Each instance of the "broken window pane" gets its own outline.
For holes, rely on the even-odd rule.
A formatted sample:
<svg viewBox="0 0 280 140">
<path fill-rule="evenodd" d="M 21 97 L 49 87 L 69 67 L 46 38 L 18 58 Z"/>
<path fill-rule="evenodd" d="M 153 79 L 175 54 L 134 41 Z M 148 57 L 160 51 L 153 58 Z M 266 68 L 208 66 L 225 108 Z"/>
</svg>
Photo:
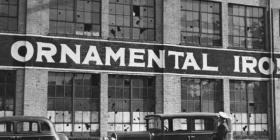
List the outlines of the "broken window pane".
<svg viewBox="0 0 280 140">
<path fill-rule="evenodd" d="M 94 132 L 98 132 L 99 114 L 99 96 L 92 96 L 91 88 L 95 87 L 100 84 L 91 81 L 99 81 L 99 76 L 88 74 L 82 74 L 60 73 L 50 73 L 49 84 L 53 84 L 57 87 L 64 87 L 56 92 L 62 92 L 60 93 L 56 93 L 57 96 L 53 97 L 48 95 L 48 116 L 51 120 L 53 117 L 53 121 L 56 125 L 56 130 L 62 132 L 72 132 L 72 128 L 74 128 L 74 132 L 88 132 L 86 133 Z M 94 130 L 91 130 L 91 125 L 93 125 Z M 50 82 L 55 80 L 58 82 Z M 99 94 L 99 90 L 95 91 Z M 85 96 L 87 98 L 81 98 Z M 74 99 L 72 98 L 75 94 Z M 74 85 L 74 90 L 72 90 Z M 74 120 L 74 123 L 71 121 Z M 93 98 L 96 97 L 97 99 Z"/>
<path fill-rule="evenodd" d="M 92 28 L 93 24 L 95 26 L 99 26 L 100 29 L 100 1 L 96 0 L 62 0 L 57 3 L 53 0 L 51 0 L 50 17 L 50 27 L 54 27 L 54 29 L 49 29 L 52 30 L 57 30 L 57 33 L 61 34 L 62 35 L 77 35 L 96 36 L 100 36 L 100 31 L 98 30 L 99 31 L 90 32 L 89 28 Z M 57 24 L 60 26 L 56 26 L 52 25 L 57 20 L 65 21 L 69 22 L 65 24 Z M 85 25 L 83 24 L 89 24 L 92 26 Z M 55 11 L 57 11 L 57 15 L 56 17 Z M 56 33 L 56 32 L 52 31 L 51 33 Z M 76 25 L 74 29 L 73 25 Z M 76 9 L 73 8 L 76 7 Z"/>
<path fill-rule="evenodd" d="M 144 116 L 152 112 L 154 112 L 154 95 L 149 98 L 143 98 L 143 89 L 147 89 L 148 88 L 148 84 L 145 82 L 149 82 L 146 78 L 142 77 L 141 78 L 132 76 L 131 77 L 123 76 L 119 76 L 118 81 L 125 81 L 124 84 L 128 86 L 118 86 L 114 88 L 111 88 L 111 90 L 118 90 L 118 88 L 122 88 L 123 93 L 123 97 L 122 98 L 116 97 L 115 99 L 111 97 L 108 106 L 109 114 L 109 123 L 108 125 L 112 131 L 116 130 L 125 131 L 136 131 L 127 123 L 133 123 L 137 124 L 139 128 L 136 130 L 142 130 L 145 122 L 144 121 Z M 116 75 L 110 75 L 109 78 L 109 83 L 114 83 Z M 149 85 L 150 86 L 152 86 L 149 88 L 156 88 L 153 86 Z M 131 116 L 134 119 L 130 120 Z M 155 94 L 154 91 L 153 93 L 149 93 L 151 94 Z M 144 106 L 146 105 L 150 107 L 148 107 Z M 117 86 L 115 85 L 110 85 L 113 86 Z M 154 80 L 153 78 L 150 80 Z M 130 111 L 133 110 L 132 112 Z M 118 125 L 121 124 L 123 125 Z M 140 127 L 141 124 L 141 129 Z"/>
<path fill-rule="evenodd" d="M 113 38 L 125 39 L 146 40 L 151 40 L 155 38 L 155 37 L 150 38 L 148 39 L 147 35 L 147 31 L 143 32 L 148 29 L 139 29 L 141 26 L 141 28 L 145 28 L 154 29 L 154 6 L 150 1 L 154 2 L 154 0 L 147 0 L 149 1 L 143 0 L 140 1 L 136 0 L 130 2 L 127 0 L 123 0 L 125 1 L 110 1 L 110 14 L 109 18 L 110 22 L 110 36 Z M 124 26 L 127 28 L 123 28 L 119 26 Z M 130 15 L 132 15 L 132 20 L 130 16 Z M 146 17 L 150 17 L 149 19 Z"/>
</svg>

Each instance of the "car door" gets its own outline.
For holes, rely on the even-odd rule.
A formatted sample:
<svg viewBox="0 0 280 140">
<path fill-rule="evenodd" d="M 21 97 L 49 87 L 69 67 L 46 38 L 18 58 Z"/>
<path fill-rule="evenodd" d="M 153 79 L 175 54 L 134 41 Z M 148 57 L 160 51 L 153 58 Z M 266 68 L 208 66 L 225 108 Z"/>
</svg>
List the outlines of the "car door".
<svg viewBox="0 0 280 140">
<path fill-rule="evenodd" d="M 215 123 L 213 119 L 214 118 L 193 118 L 191 122 L 192 124 L 191 135 L 189 137 L 190 140 L 213 140 L 213 139 L 215 135 Z"/>
<path fill-rule="evenodd" d="M 189 140 L 189 136 L 188 123 L 188 119 L 186 118 L 171 118 L 173 119 L 168 119 L 164 120 L 164 131 L 162 135 L 162 140 Z"/>
</svg>

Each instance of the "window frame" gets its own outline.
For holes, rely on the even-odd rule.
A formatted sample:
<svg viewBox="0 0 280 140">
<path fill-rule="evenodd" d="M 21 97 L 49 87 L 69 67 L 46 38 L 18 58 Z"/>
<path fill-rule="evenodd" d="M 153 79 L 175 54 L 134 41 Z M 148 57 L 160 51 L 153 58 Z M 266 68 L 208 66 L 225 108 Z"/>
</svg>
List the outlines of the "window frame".
<svg viewBox="0 0 280 140">
<path fill-rule="evenodd" d="M 183 0 L 181 0 L 181 7 L 180 11 L 182 20 L 184 13 L 188 13 L 188 12 L 192 13 L 194 12 L 198 13 L 198 32 L 189 31 L 185 30 L 185 31 L 182 30 L 183 26 L 187 26 L 186 25 L 182 25 L 183 23 L 181 19 L 180 23 L 181 25 L 180 34 L 180 44 L 183 45 L 187 45 L 203 47 L 212 48 L 222 48 L 223 44 L 222 43 L 223 38 L 222 37 L 222 6 L 221 2 L 213 1 L 194 0 L 190 0 L 192 1 L 196 1 L 199 3 L 198 6 L 198 11 L 183 9 L 182 1 L 185 1 Z M 218 27 L 219 33 L 215 33 L 215 28 L 213 24 L 213 33 L 204 33 L 201 31 L 203 30 L 202 26 L 202 15 L 203 13 L 209 15 L 207 14 L 218 15 L 219 17 L 219 29 Z M 201 2 L 205 2 L 219 5 L 219 12 L 215 13 L 215 12 L 202 11 L 201 9 L 202 5 Z M 192 43 L 184 42 L 182 38 L 183 38 L 183 33 L 190 33 L 194 34 L 194 33 L 198 34 L 198 42 L 197 44 L 192 42 Z M 212 45 L 205 45 L 201 43 L 202 37 L 202 35 L 207 35 L 205 36 L 212 35 Z M 214 35 L 219 36 L 219 43 L 216 43 L 219 45 L 214 45 Z M 194 38 L 191 40 L 194 40 L 195 35 L 194 37 L 193 35 L 190 37 Z M 208 42 L 207 42 L 208 44 L 209 40 L 207 36 Z M 188 1 L 188 0 L 184 0 L 186 1 Z M 209 30 L 209 28 L 206 29 Z M 206 23 L 209 24 L 208 22 Z M 192 25 L 191 27 L 193 28 Z M 208 21 L 208 19 L 206 20 Z"/>
<path fill-rule="evenodd" d="M 10 2 L 9 2 L 6 4 L 4 4 L 0 3 L 1 6 L 7 6 L 8 12 L 8 16 L 0 16 L 0 18 L 6 18 L 8 19 L 7 24 L 5 29 L 0 29 L 0 32 L 13 33 L 17 33 L 19 30 L 19 22 L 18 24 L 19 20 L 19 0 L 15 0 L 16 2 L 16 4 L 10 4 Z M 10 26 L 9 21 L 10 18 L 15 18 L 16 20 L 16 25 L 15 23 L 16 27 L 15 30 L 9 30 L 9 24 Z M 10 10 L 10 5 L 15 6 L 16 6 L 16 11 L 17 9 L 16 13 L 16 16 L 10 16 L 10 12 L 9 8 Z"/>
<path fill-rule="evenodd" d="M 141 110 L 143 114 L 146 113 L 146 115 L 154 114 L 155 112 L 155 101 L 156 103 L 155 94 L 155 77 L 151 76 L 148 77 L 144 76 L 137 76 L 121 75 L 117 75 L 111 74 L 113 75 L 109 75 L 108 86 L 109 90 L 108 91 L 108 101 L 109 99 L 108 108 L 108 113 L 114 113 L 119 112 L 123 113 L 125 112 L 129 113 L 129 121 L 122 118 L 121 122 L 117 120 L 116 121 L 116 117 L 112 123 L 109 118 L 108 123 L 107 121 L 108 127 L 114 127 L 114 129 L 108 131 L 141 131 L 141 125 L 146 125 L 146 121 L 142 115 L 141 117 Z M 110 88 L 115 88 L 114 93 L 116 96 L 117 94 L 117 88 L 124 87 L 121 89 L 129 88 L 129 96 L 128 98 L 116 97 L 109 97 L 111 96 L 110 92 Z M 145 90 L 145 81 L 149 82 L 148 81 L 148 79 L 154 80 L 153 81 L 153 85 L 149 86 L 148 82 L 147 84 L 147 90 L 147 95 L 145 98 L 144 96 L 136 98 L 135 97 L 133 89 L 136 88 Z M 145 101 L 152 104 L 152 111 L 145 111 L 145 107 L 141 106 L 143 110 L 140 109 L 135 111 L 134 109 L 134 105 L 135 101 L 139 101 L 143 103 L 144 106 Z M 121 101 L 128 102 L 128 109 L 121 108 L 121 111 L 118 110 L 120 109 L 112 106 L 118 106 L 113 102 L 115 101 Z M 143 81 L 143 86 L 138 85 L 137 87 L 133 85 L 135 81 L 139 79 Z M 134 113 L 138 115 L 139 115 L 139 120 L 134 120 Z M 126 85 L 129 87 L 125 87 L 125 84 L 126 80 L 129 80 L 129 85 Z M 120 129 L 116 126 L 118 125 L 122 125 L 122 130 L 117 130 Z M 137 130 L 134 130 L 133 125 L 138 125 L 138 126 Z M 114 79 L 114 85 L 111 85 L 112 80 L 109 79 Z M 122 92 L 123 96 L 125 95 L 125 91 L 123 89 Z M 124 83 L 121 85 L 118 80 L 120 80 Z M 149 88 L 151 88 L 154 90 L 149 91 Z M 118 115 L 114 114 L 114 118 Z M 154 95 L 149 96 L 150 93 Z M 127 128 L 124 127 L 128 124 Z M 138 95 L 142 94 L 140 93 L 140 91 Z M 145 94 L 143 91 L 143 95 Z M 141 119 L 143 119 L 142 121 L 141 123 Z M 110 103 L 113 103 L 112 105 Z"/>
<path fill-rule="evenodd" d="M 266 36 L 267 32 L 267 27 L 266 29 L 267 23 L 266 24 L 267 17 L 265 13 L 266 9 L 265 7 L 249 5 L 244 5 L 233 3 L 229 3 L 228 6 L 228 15 L 227 15 L 229 20 L 228 29 L 228 38 L 229 48 L 233 49 L 237 49 L 254 50 L 268 50 L 268 47 L 266 47 L 267 40 L 265 36 Z M 249 19 L 256 19 L 254 18 L 258 18 L 258 20 L 263 20 L 263 34 L 264 32 L 263 40 L 263 44 L 262 48 L 257 48 L 252 45 L 252 48 L 248 48 L 248 43 L 247 39 L 249 38 L 253 40 L 253 39 L 257 37 L 249 37 L 248 34 L 248 28 L 251 28 L 247 26 L 248 20 Z M 232 29 L 232 34 L 230 34 L 230 28 L 234 28 L 234 26 L 231 27 L 230 24 L 230 17 L 233 17 L 232 20 L 233 23 L 233 18 L 236 17 L 240 18 L 244 18 L 244 36 L 240 36 L 240 32 L 239 31 L 239 36 L 234 35 L 234 29 Z M 247 11 L 248 8 L 258 8 L 258 12 L 261 8 L 263 11 L 263 19 L 260 17 L 256 17 L 248 16 Z M 231 16 L 229 11 L 231 6 L 233 10 L 233 6 L 244 7 L 244 16 L 236 15 L 233 14 L 233 12 Z M 245 47 L 242 47 L 241 44 L 240 42 L 239 46 L 240 47 L 230 46 L 230 39 L 232 36 L 232 42 L 234 45 L 234 37 L 239 37 L 239 43 L 240 41 L 240 37 L 244 37 L 245 41 Z"/>
<path fill-rule="evenodd" d="M 86 135 L 95 136 L 99 136 L 100 132 L 100 75 L 98 74 L 86 73 L 81 73 L 59 72 L 49 72 L 48 74 L 48 78 L 50 79 L 50 76 L 54 76 L 52 77 L 56 79 L 51 79 L 56 82 L 55 84 L 50 84 L 50 80 L 49 80 L 48 81 L 48 110 L 47 108 L 48 113 L 48 117 L 52 117 L 50 113 L 48 112 L 53 112 L 57 113 L 57 111 L 62 112 L 63 112 L 63 122 L 59 121 L 58 122 L 54 121 L 54 126 L 59 125 L 71 125 L 71 131 L 61 131 L 64 133 L 71 136 L 78 134 L 83 133 L 82 136 L 88 136 Z M 89 86 L 85 84 L 85 80 L 96 80 L 93 78 L 97 78 L 99 79 L 93 82 L 99 82 L 97 83 L 91 83 L 90 87 L 92 88 L 96 86 L 98 86 L 99 90 L 93 93 L 93 88 L 91 91 L 91 97 L 77 97 L 76 95 L 76 91 L 75 89 L 77 85 L 75 82 L 75 78 L 76 78 L 80 75 L 82 75 L 82 82 L 83 92 L 85 90 L 85 86 Z M 91 108 L 82 110 L 76 107 L 76 100 L 86 100 L 93 101 L 95 102 L 92 104 L 97 104 L 93 111 Z M 70 99 L 70 107 L 65 108 L 66 103 L 66 100 L 63 100 L 63 110 L 59 109 L 56 108 L 56 100 L 59 99 L 64 99 L 66 98 Z M 58 84 L 57 83 L 57 78 L 56 80 L 57 77 L 62 78 L 62 80 L 60 79 L 63 85 L 63 96 L 61 96 L 57 97 L 57 86 L 62 86 Z M 83 121 L 81 122 L 76 120 L 76 115 L 77 115 L 81 113 L 83 114 L 85 112 L 89 112 L 89 118 L 86 118 L 91 122 L 84 122 L 84 118 L 79 118 Z M 83 129 L 82 125 L 86 125 L 89 124 L 89 131 L 75 131 L 75 126 L 76 126 L 80 125 L 81 129 Z M 70 86 L 69 85 L 65 83 L 68 82 L 65 80 L 69 80 L 71 89 L 71 96 L 67 95 L 67 93 L 66 86 Z M 54 95 L 50 96 L 49 97 L 50 93 L 49 88 L 54 85 L 55 90 L 55 91 Z M 94 112 L 98 112 L 97 116 L 98 121 L 92 121 L 92 113 L 96 113 Z M 70 116 L 70 121 L 65 121 L 65 112 L 69 112 Z M 94 125 L 92 124 L 98 125 L 98 127 L 97 131 L 91 131 L 91 125 Z M 53 100 L 55 101 L 50 102 L 55 104 L 50 107 L 49 101 Z M 89 79 L 85 79 L 85 76 L 87 76 L 89 75 L 92 77 Z M 54 120 L 57 118 L 56 114 L 53 116 L 56 118 L 50 118 L 48 119 Z M 98 94 L 97 97 L 92 94 Z M 69 79 L 66 78 L 71 78 Z M 56 129 L 58 132 L 57 128 Z"/>
<path fill-rule="evenodd" d="M 115 40 L 121 40 L 128 41 L 126 40 L 141 42 L 145 41 L 146 42 L 156 42 L 156 30 L 157 32 L 156 23 L 156 0 L 153 0 L 153 5 L 148 5 L 148 1 L 152 1 L 151 0 L 147 0 L 147 4 L 146 5 L 142 5 L 140 4 L 135 6 L 139 6 L 139 13 L 142 11 L 140 11 L 141 7 L 150 8 L 154 9 L 153 10 L 153 16 L 149 16 L 147 10 L 147 14 L 146 16 L 142 16 L 139 14 L 139 17 L 143 17 L 147 18 L 147 27 L 144 28 L 148 30 L 153 30 L 153 39 L 151 40 L 150 41 L 148 36 L 146 36 L 147 38 L 145 39 L 141 38 L 141 33 L 140 35 L 141 29 L 143 27 L 138 26 L 134 26 L 134 17 L 138 17 L 133 15 L 134 13 L 133 9 L 135 5 L 134 4 L 132 0 L 129 0 L 129 3 L 121 3 L 115 2 L 110 0 L 109 5 L 109 7 L 114 6 L 115 10 L 116 8 L 116 5 L 129 6 L 129 9 L 128 14 L 130 15 L 125 15 L 125 8 L 123 8 L 123 14 L 117 14 L 116 9 L 115 12 L 114 13 L 110 11 L 111 9 L 110 7 L 109 10 L 109 38 Z M 125 19 L 123 19 L 123 24 L 121 25 L 117 25 L 117 16 L 122 16 L 123 18 L 126 16 L 130 17 L 129 18 L 129 26 L 126 26 L 125 23 Z M 124 35 L 121 37 L 117 37 L 117 30 L 120 28 L 127 28 L 128 32 L 128 37 L 125 37 L 125 33 L 123 32 Z M 135 39 L 134 36 L 134 31 L 135 29 L 139 29 L 140 32 L 139 33 L 138 38 Z M 149 27 L 148 20 L 149 18 L 153 18 L 153 22 L 155 22 L 151 25 L 154 27 Z M 114 17 L 114 23 L 111 23 L 112 17 Z M 113 32 L 115 35 L 112 36 Z"/>
<path fill-rule="evenodd" d="M 230 111 L 233 115 L 234 119 L 232 123 L 233 124 L 232 128 L 236 124 L 241 126 L 245 125 L 248 127 L 244 128 L 248 130 L 244 131 L 233 131 L 234 137 L 250 138 L 259 137 L 268 137 L 269 135 L 269 124 L 270 126 L 269 119 L 269 112 L 268 108 L 269 102 L 269 82 L 267 81 L 256 81 L 236 80 L 230 80 L 230 88 L 229 86 L 230 94 Z M 262 84 L 266 86 L 266 93 L 261 93 L 266 95 L 266 100 L 261 100 L 264 101 L 260 103 L 255 101 L 251 103 L 250 99 L 251 99 L 249 91 L 249 85 L 253 83 L 254 85 L 255 83 Z M 262 116 L 261 115 L 261 123 L 256 123 L 257 119 L 256 115 L 255 118 L 250 115 L 254 114 L 252 115 L 260 114 L 259 112 L 250 110 L 250 106 L 252 106 L 252 104 L 254 104 L 255 109 L 256 108 L 255 104 L 266 104 L 264 109 L 267 110 L 263 114 L 265 113 L 266 117 L 266 121 L 264 124 L 262 121 L 264 121 Z M 246 99 L 244 100 L 236 100 L 236 91 L 232 90 L 232 86 L 234 86 L 238 83 L 239 88 L 245 85 L 244 89 L 243 89 L 246 95 L 243 95 Z M 254 130 L 255 131 L 250 131 L 250 125 L 254 125 L 256 130 L 256 125 L 265 125 L 267 126 L 267 130 L 266 132 L 262 131 L 258 131 Z M 233 108 L 232 104 L 236 105 L 237 103 L 240 104 L 245 103 L 246 107 L 245 110 L 233 111 Z M 242 115 L 241 116 L 240 120 L 236 123 L 235 124 L 234 120 L 239 117 L 235 117 L 237 113 Z M 242 98 L 242 93 L 238 93 L 240 94 L 240 99 Z M 252 121 L 249 119 L 254 119 L 254 122 L 250 122 Z M 232 100 L 233 95 L 234 96 L 234 100 Z M 236 106 L 234 106 L 234 109 L 236 110 Z M 245 117 L 245 119 L 244 120 L 241 118 Z M 241 114 L 246 114 L 246 116 L 245 116 Z M 252 97 L 255 99 L 255 96 Z M 246 121 L 246 122 L 243 121 L 247 120 Z"/>
<path fill-rule="evenodd" d="M 71 0 L 73 1 L 73 5 L 72 10 L 62 9 L 65 11 L 71 11 L 73 16 L 72 19 L 72 21 L 67 21 L 66 18 L 67 18 L 65 14 L 65 20 L 59 20 L 58 17 L 58 11 L 61 10 L 58 6 L 59 3 L 57 1 L 61 1 L 59 0 L 53 0 L 56 1 L 57 3 L 56 4 L 56 8 L 52 8 L 50 5 L 50 13 L 49 11 L 50 16 L 51 16 L 51 10 L 53 9 L 57 11 L 56 15 L 56 19 L 51 19 L 51 17 L 50 18 L 49 20 L 50 24 L 50 28 L 51 28 L 51 22 L 54 22 L 56 28 L 55 29 L 55 33 L 52 33 L 50 29 L 48 35 L 74 37 L 93 38 L 101 38 L 102 34 L 102 0 L 90 0 L 91 2 L 95 2 L 99 3 L 99 7 L 98 12 L 94 11 L 91 10 L 90 12 L 79 10 L 77 9 L 78 3 L 79 0 Z M 98 14 L 99 16 L 99 23 L 90 22 L 92 23 L 79 22 L 77 18 L 77 14 L 78 12 L 82 12 L 84 16 L 85 13 L 90 13 L 91 18 L 93 15 L 94 14 Z M 66 23 L 73 24 L 73 28 L 72 33 L 67 33 L 67 26 L 65 25 L 63 29 L 64 31 L 64 33 L 58 33 L 58 27 L 57 27 L 60 22 Z M 86 31 L 85 28 L 86 28 L 85 25 L 91 25 L 92 30 L 93 28 L 93 26 L 98 26 L 99 29 L 98 34 L 100 35 L 93 35 L 93 30 L 91 31 Z M 77 30 L 78 26 L 78 24 L 83 24 L 83 31 L 79 31 Z M 81 32 L 81 34 L 79 34 L 76 32 Z M 64 2 L 65 0 L 60 0 L 63 1 Z M 52 0 L 49 1 L 52 2 Z M 81 1 L 86 1 L 84 0 L 83 0 Z M 90 34 L 92 35 L 89 35 Z"/>
<path fill-rule="evenodd" d="M 204 99 L 203 100 L 202 82 L 207 81 L 213 82 L 214 86 L 213 93 L 214 93 L 213 98 L 214 112 L 224 111 L 223 110 L 223 86 L 222 79 L 212 79 L 200 78 L 196 78 L 182 77 L 181 80 L 181 112 L 190 112 L 197 111 L 196 108 L 195 104 L 193 99 L 189 100 L 187 96 L 189 96 L 187 92 L 188 91 L 184 92 L 184 90 L 188 88 L 188 81 L 192 81 L 194 82 L 197 80 L 199 80 L 199 88 L 200 90 L 199 95 L 199 99 L 194 100 L 197 102 L 199 102 L 199 112 L 205 111 L 204 109 L 203 111 L 202 101 L 206 101 Z M 191 110 L 186 106 L 184 106 L 185 102 L 188 104 L 189 101 L 193 102 L 192 105 L 193 105 L 193 109 Z M 208 99 L 207 101 L 209 101 L 211 97 L 208 97 Z M 205 96 L 209 96 L 210 95 L 208 93 L 207 95 L 203 95 Z M 208 107 L 208 111 L 206 112 L 210 112 Z M 217 101 L 214 99 L 218 98 Z M 187 97 L 187 99 L 183 99 L 186 97 Z M 187 107 L 185 110 L 184 107 Z M 219 108 L 214 108 L 217 107 Z M 220 86 L 222 87 L 219 87 Z"/>
</svg>

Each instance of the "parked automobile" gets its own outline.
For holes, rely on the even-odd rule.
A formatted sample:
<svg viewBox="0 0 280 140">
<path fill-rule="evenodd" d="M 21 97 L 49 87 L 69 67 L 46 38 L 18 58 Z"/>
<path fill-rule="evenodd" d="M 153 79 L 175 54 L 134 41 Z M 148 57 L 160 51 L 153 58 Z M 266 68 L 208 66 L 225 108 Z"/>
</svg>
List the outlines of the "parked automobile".
<svg viewBox="0 0 280 140">
<path fill-rule="evenodd" d="M 68 140 L 67 136 L 62 133 L 56 133 L 53 125 L 51 121 L 46 118 L 42 117 L 21 116 L 13 116 L 11 117 L 1 117 L 0 120 L 0 140 Z"/>
<path fill-rule="evenodd" d="M 195 113 L 190 113 L 168 114 L 161 114 L 149 115 L 145 117 L 147 131 L 143 132 L 115 132 L 110 135 L 107 139 L 114 140 L 217 140 L 220 135 L 220 130 L 221 120 L 226 123 L 229 129 L 225 132 L 227 132 L 222 139 L 227 140 L 232 140 L 231 133 L 231 119 L 222 117 L 217 113 L 211 113 L 193 112 Z"/>
</svg>

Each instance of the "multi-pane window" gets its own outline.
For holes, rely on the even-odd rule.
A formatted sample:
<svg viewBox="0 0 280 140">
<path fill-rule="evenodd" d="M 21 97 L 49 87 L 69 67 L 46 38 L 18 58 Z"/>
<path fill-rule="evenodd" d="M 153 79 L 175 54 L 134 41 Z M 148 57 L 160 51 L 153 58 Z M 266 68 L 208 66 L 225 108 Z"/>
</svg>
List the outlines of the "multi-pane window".
<svg viewBox="0 0 280 140">
<path fill-rule="evenodd" d="M 221 43 L 221 9 L 220 3 L 207 1 L 195 0 L 181 0 L 181 44 L 188 45 L 204 46 L 209 47 L 218 47 L 222 46 Z"/>
<path fill-rule="evenodd" d="M 110 29 L 109 27 L 110 36 L 111 38 L 120 39 L 146 40 L 150 41 L 154 41 L 155 39 L 155 1 L 153 0 L 110 0 L 110 10 L 109 23 Z"/>
<path fill-rule="evenodd" d="M 265 23 L 264 8 L 255 7 L 239 5 L 231 4 L 229 4 L 228 12 L 229 16 L 229 47 L 239 48 L 256 49 L 265 49 Z"/>
<path fill-rule="evenodd" d="M 149 114 L 153 114 L 155 111 L 155 79 L 152 77 L 125 76 L 124 76 L 110 75 L 109 78 L 109 88 L 108 93 L 109 103 L 108 108 L 109 114 L 108 127 L 109 131 L 138 131 L 145 130 L 145 122 L 144 117 Z"/>
<path fill-rule="evenodd" d="M 182 104 L 181 109 L 182 112 L 218 112 L 223 110 L 222 103 L 222 80 L 200 79 L 186 78 L 182 78 L 181 87 L 181 100 Z"/>
<path fill-rule="evenodd" d="M 99 87 L 100 79 L 98 75 L 90 74 L 84 74 L 62 73 L 49 73 L 48 84 L 48 118 L 54 122 L 55 124 L 56 131 L 71 134 L 82 132 L 83 135 L 97 135 L 99 132 L 99 105 L 100 89 Z"/>
<path fill-rule="evenodd" d="M 12 116 L 14 115 L 15 101 L 15 89 L 16 81 L 15 72 L 13 71 L 2 71 L 1 69 L 0 74 L 0 117 L 8 116 Z"/>
<path fill-rule="evenodd" d="M 0 32 L 17 32 L 18 30 L 18 0 L 0 0 Z"/>
<path fill-rule="evenodd" d="M 268 86 L 268 82 L 239 81 L 230 81 L 230 110 L 233 115 L 234 119 L 233 124 L 233 130 L 235 135 L 242 136 L 247 136 L 258 135 L 256 136 L 268 135 L 268 121 L 267 114 L 268 116 L 267 107 Z"/>
<path fill-rule="evenodd" d="M 50 0 L 50 35 L 76 36 L 100 36 L 101 24 L 101 0 Z"/>
</svg>

